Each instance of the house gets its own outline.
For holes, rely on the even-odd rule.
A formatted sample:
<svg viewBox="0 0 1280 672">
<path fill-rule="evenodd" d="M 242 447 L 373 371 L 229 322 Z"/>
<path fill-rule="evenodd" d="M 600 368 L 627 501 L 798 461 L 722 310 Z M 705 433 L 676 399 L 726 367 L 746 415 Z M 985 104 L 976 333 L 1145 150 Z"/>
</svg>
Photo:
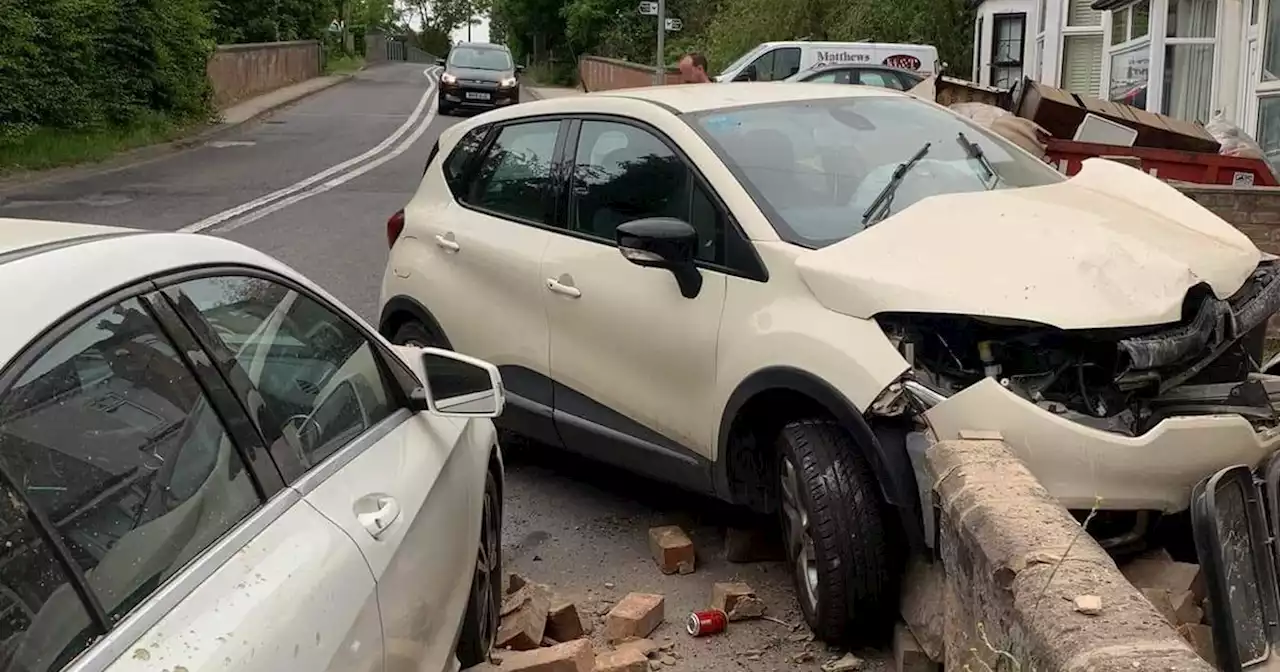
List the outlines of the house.
<svg viewBox="0 0 1280 672">
<path fill-rule="evenodd" d="M 1269 156 L 1280 155 L 1280 0 L 972 0 L 976 12 L 973 81 L 1006 88 L 1025 76 L 1075 93 L 1116 101 L 1187 120 L 1207 122 L 1218 112 L 1253 135 Z"/>
</svg>

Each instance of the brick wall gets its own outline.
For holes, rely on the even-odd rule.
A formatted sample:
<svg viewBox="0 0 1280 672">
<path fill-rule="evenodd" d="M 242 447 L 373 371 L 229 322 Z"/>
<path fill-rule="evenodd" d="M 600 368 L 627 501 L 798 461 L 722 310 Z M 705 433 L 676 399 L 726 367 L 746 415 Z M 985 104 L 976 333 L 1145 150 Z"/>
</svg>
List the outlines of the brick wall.
<svg viewBox="0 0 1280 672">
<path fill-rule="evenodd" d="M 214 102 L 217 107 L 223 108 L 242 100 L 322 75 L 323 63 L 322 45 L 317 41 L 285 42 L 218 46 L 206 69 L 214 91 Z"/>
<path fill-rule="evenodd" d="M 585 91 L 596 91 L 653 86 L 656 67 L 597 56 L 586 55 L 579 58 L 578 66 L 579 72 L 579 79 Z M 679 84 L 679 72 L 675 69 L 668 69 L 666 76 L 666 84 Z"/>
<path fill-rule="evenodd" d="M 1280 187 L 1242 187 L 1203 185 L 1177 185 L 1181 191 L 1241 230 L 1255 242 L 1261 250 L 1280 255 Z"/>
</svg>

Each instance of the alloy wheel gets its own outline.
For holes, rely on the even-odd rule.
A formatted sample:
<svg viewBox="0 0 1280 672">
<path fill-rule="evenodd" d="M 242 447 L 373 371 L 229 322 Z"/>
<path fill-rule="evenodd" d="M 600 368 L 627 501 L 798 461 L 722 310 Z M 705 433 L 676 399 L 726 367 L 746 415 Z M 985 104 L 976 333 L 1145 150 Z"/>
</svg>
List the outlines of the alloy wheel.
<svg viewBox="0 0 1280 672">
<path fill-rule="evenodd" d="M 477 560 L 476 572 L 473 585 L 478 593 L 476 603 L 480 611 L 478 620 L 481 630 L 481 641 L 485 643 L 486 648 L 491 648 L 497 633 L 500 607 L 497 603 L 497 592 L 494 587 L 501 578 L 494 575 L 499 571 L 499 562 L 501 550 L 498 546 L 499 538 L 497 504 L 494 493 L 486 492 L 482 513 L 482 525 Z"/>
<path fill-rule="evenodd" d="M 812 536 L 811 517 L 800 491 L 801 485 L 798 470 L 790 457 L 784 456 L 781 461 L 780 476 L 784 536 L 790 561 L 796 576 L 800 599 L 805 600 L 811 613 L 818 614 L 818 577 L 816 551 Z"/>
</svg>

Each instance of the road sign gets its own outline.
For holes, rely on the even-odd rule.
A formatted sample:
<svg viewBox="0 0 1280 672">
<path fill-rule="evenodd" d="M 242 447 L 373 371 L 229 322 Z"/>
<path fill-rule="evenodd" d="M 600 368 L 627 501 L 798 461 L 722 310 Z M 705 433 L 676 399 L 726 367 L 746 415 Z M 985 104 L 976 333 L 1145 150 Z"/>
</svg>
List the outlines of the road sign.
<svg viewBox="0 0 1280 672">
<path fill-rule="evenodd" d="M 678 18 L 667 18 L 665 22 L 666 30 L 674 32 L 682 30 L 682 20 Z"/>
<path fill-rule="evenodd" d="M 656 16 L 658 13 L 658 3 L 655 1 L 646 1 L 639 2 L 639 13 L 642 15 Z"/>
</svg>

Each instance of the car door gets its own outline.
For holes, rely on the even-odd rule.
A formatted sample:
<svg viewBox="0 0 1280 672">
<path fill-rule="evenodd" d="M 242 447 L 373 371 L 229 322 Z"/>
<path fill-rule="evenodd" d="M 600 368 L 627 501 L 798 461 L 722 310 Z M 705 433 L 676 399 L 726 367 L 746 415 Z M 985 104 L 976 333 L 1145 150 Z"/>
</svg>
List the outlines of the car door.
<svg viewBox="0 0 1280 672">
<path fill-rule="evenodd" d="M 426 258 L 413 265 L 415 273 L 425 274 L 417 285 L 426 294 L 429 306 L 455 350 L 497 364 L 517 413 L 530 402 L 549 411 L 551 402 L 548 362 L 548 324 L 542 301 L 541 256 L 552 235 L 549 230 L 554 202 L 551 186 L 552 163 L 561 125 L 558 119 L 509 122 L 495 128 L 469 132 L 443 163 L 448 198 L 416 198 L 407 211 L 414 223 L 405 233 L 421 231 L 432 241 L 418 249 Z"/>
<path fill-rule="evenodd" d="M 551 241 L 544 256 L 545 298 L 550 328 L 550 364 L 555 386 L 555 415 L 560 435 L 568 448 L 692 487 L 709 454 L 711 402 L 715 375 L 715 350 L 727 280 L 722 270 L 727 255 L 726 223 L 703 184 L 663 136 L 640 123 L 618 117 L 575 121 L 564 150 L 568 179 L 563 228 Z M 615 244 L 616 227 L 630 220 L 659 216 L 683 219 L 699 230 L 704 282 L 697 297 L 685 299 L 671 273 L 635 266 L 621 255 Z"/>
<path fill-rule="evenodd" d="M 277 277 L 210 271 L 165 290 L 192 322 L 209 326 L 194 329 L 224 363 L 243 373 L 252 390 L 246 397 L 286 482 L 325 518 L 340 528 L 358 546 L 376 582 L 388 671 L 448 669 L 454 658 L 453 644 L 464 612 L 474 566 L 475 540 L 481 520 L 465 512 L 479 511 L 483 490 L 466 476 L 467 462 L 451 458 L 465 425 L 449 418 L 410 411 L 404 391 L 421 383 L 381 340 L 345 311 L 303 288 Z"/>
<path fill-rule="evenodd" d="M 382 670 L 382 638 L 373 576 L 352 540 L 284 486 L 234 397 L 162 297 L 152 294 L 110 299 L 87 308 L 51 329 L 0 382 L 0 556 L 0 670 L 50 670 L 261 669 Z"/>
</svg>

